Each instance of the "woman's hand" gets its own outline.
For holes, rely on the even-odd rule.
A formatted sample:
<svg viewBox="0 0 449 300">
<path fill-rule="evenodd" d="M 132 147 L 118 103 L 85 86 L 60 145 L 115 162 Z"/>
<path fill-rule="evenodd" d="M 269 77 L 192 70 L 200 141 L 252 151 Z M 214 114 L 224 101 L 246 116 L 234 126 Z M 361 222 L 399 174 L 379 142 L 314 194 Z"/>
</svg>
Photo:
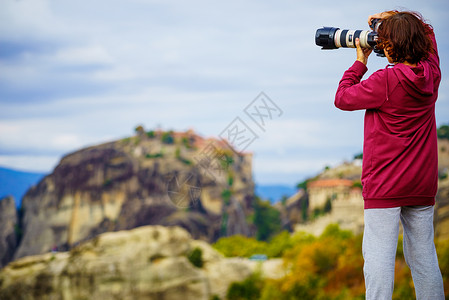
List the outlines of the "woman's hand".
<svg viewBox="0 0 449 300">
<path fill-rule="evenodd" d="M 374 19 L 383 19 L 393 15 L 397 13 L 397 11 L 386 11 L 384 12 L 379 13 L 372 15 L 371 14 L 368 18 L 368 24 L 371 26 L 373 18 Z"/>
<path fill-rule="evenodd" d="M 373 49 L 361 48 L 359 38 L 356 38 L 355 45 L 356 43 L 357 55 L 357 61 L 359 61 L 366 65 L 367 63 L 368 58 L 371 53 Z"/>
</svg>

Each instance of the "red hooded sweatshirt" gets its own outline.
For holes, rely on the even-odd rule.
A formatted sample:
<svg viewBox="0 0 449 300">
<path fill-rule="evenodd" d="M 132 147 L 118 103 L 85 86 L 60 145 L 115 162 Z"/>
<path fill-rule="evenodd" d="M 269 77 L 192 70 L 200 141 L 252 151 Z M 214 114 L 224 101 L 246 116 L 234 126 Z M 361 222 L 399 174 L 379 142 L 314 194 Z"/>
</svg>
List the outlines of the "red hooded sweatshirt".
<svg viewBox="0 0 449 300">
<path fill-rule="evenodd" d="M 436 41 L 432 31 L 431 37 L 434 51 L 427 60 L 419 62 L 415 68 L 399 63 L 393 66 L 389 66 L 374 73 L 366 80 L 361 81 L 362 76 L 366 73 L 367 67 L 357 60 L 344 74 L 339 84 L 335 99 L 335 106 L 340 109 L 349 111 L 365 109 L 362 182 L 364 203 L 365 209 L 374 208 L 385 208 L 415 205 L 434 205 L 438 181 L 438 159 L 435 114 L 435 108 L 441 76 Z"/>
</svg>

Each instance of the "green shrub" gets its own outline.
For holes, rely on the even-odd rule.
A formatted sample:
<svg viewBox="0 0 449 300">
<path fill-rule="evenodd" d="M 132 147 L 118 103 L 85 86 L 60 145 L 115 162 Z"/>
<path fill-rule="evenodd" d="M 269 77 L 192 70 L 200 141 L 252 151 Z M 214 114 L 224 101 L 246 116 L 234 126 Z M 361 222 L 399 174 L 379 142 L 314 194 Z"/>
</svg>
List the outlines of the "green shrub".
<svg viewBox="0 0 449 300">
<path fill-rule="evenodd" d="M 264 279 L 256 272 L 240 282 L 235 282 L 230 285 L 227 292 L 226 299 L 236 299 L 286 300 L 303 299 L 356 300 L 364 299 L 365 289 L 363 276 L 362 235 L 356 235 L 348 230 L 341 230 L 337 224 L 329 224 L 320 236 L 316 237 L 304 232 L 298 232 L 292 235 L 286 232 L 277 235 L 267 243 L 243 236 L 233 236 L 219 239 L 213 247 L 228 256 L 236 256 L 249 257 L 253 254 L 260 254 L 264 253 L 273 258 L 275 252 L 281 253 L 285 266 L 288 270 L 283 277 L 276 279 Z M 413 283 L 410 273 L 402 253 L 402 237 L 400 236 L 398 242 L 398 249 L 396 262 L 393 300 L 406 299 L 415 299 Z M 439 264 L 443 278 L 445 293 L 449 292 L 449 259 L 449 239 L 436 241 L 436 249 L 438 254 Z"/>
<path fill-rule="evenodd" d="M 158 158 L 163 157 L 163 153 L 161 152 L 156 153 L 152 154 L 148 153 L 144 156 L 149 159 L 154 158 Z"/>
<path fill-rule="evenodd" d="M 152 130 L 147 132 L 146 133 L 147 137 L 152 138 L 156 137 L 155 136 L 155 132 Z"/>
<path fill-rule="evenodd" d="M 175 156 L 178 160 L 187 165 L 192 165 L 192 161 L 189 160 L 181 156 L 181 150 L 178 146 L 175 151 Z"/>
<path fill-rule="evenodd" d="M 308 200 L 303 200 L 301 204 L 301 215 L 302 219 L 304 222 L 308 220 L 309 215 L 308 214 Z"/>
<path fill-rule="evenodd" d="M 188 259 L 195 267 L 202 268 L 204 264 L 202 256 L 202 251 L 200 248 L 196 247 L 189 253 L 187 257 Z"/>
<path fill-rule="evenodd" d="M 228 177 L 228 185 L 231 186 L 233 185 L 234 179 L 232 172 L 229 172 Z"/>
<path fill-rule="evenodd" d="M 302 190 L 307 191 L 307 184 L 313 179 L 307 179 L 301 182 L 296 185 L 297 189 L 304 189 Z"/>
<path fill-rule="evenodd" d="M 266 241 L 270 239 L 274 235 L 281 231 L 281 226 L 280 213 L 277 209 L 273 208 L 268 200 L 264 201 L 257 197 L 256 198 L 254 208 L 255 212 L 254 219 L 254 223 L 257 227 L 257 231 L 256 236 L 258 240 Z"/>
<path fill-rule="evenodd" d="M 352 158 L 357 159 L 363 159 L 363 152 L 360 153 L 353 156 L 355 157 Z"/>
<path fill-rule="evenodd" d="M 285 250 L 290 249 L 293 245 L 293 240 L 291 235 L 288 231 L 284 230 L 278 234 L 273 237 L 269 242 L 267 248 L 267 253 L 268 257 L 282 257 L 283 254 Z"/>
<path fill-rule="evenodd" d="M 438 138 L 443 139 L 449 139 L 449 125 L 441 125 L 437 130 L 437 134 Z"/>
<path fill-rule="evenodd" d="M 332 208 L 332 202 L 330 198 L 329 197 L 326 201 L 325 205 L 323 209 L 324 214 L 325 213 L 327 213 L 331 212 Z"/>
<path fill-rule="evenodd" d="M 193 138 L 183 137 L 182 139 L 182 143 L 187 149 L 191 149 L 193 146 L 194 140 Z"/>
<path fill-rule="evenodd" d="M 236 282 L 232 283 L 228 289 L 227 295 L 227 299 L 232 300 L 256 300 L 260 298 L 261 292 L 264 285 L 264 281 L 261 278 L 260 274 L 256 272 L 252 274 L 242 282 Z"/>
<path fill-rule="evenodd" d="M 161 139 L 163 143 L 168 144 L 174 144 L 174 140 L 173 131 L 168 131 L 170 132 L 164 132 L 162 135 Z"/>
<path fill-rule="evenodd" d="M 131 142 L 131 138 L 130 137 L 126 137 L 128 138 L 125 138 L 121 140 L 122 144 L 124 144 L 125 145 L 130 143 Z"/>
<path fill-rule="evenodd" d="M 254 238 L 250 237 L 246 237 L 242 235 L 232 235 L 232 236 L 220 238 L 216 243 L 211 246 L 215 249 L 221 253 L 226 257 L 249 257 L 255 254 L 267 254 L 267 242 L 259 241 Z"/>
<path fill-rule="evenodd" d="M 228 167 L 234 163 L 234 159 L 233 159 L 232 155 L 226 153 L 222 153 L 223 155 L 219 161 L 221 165 L 222 168 L 226 170 L 226 169 L 230 168 Z"/>
<path fill-rule="evenodd" d="M 140 133 L 144 132 L 144 129 L 142 125 L 137 125 L 139 126 L 136 126 L 134 130 L 135 130 L 135 132 L 139 134 Z"/>
<path fill-rule="evenodd" d="M 181 157 L 177 159 L 183 163 L 183 164 L 187 165 L 191 165 L 193 164 L 191 160 Z"/>
<path fill-rule="evenodd" d="M 354 188 L 358 188 L 362 189 L 363 187 L 363 186 L 360 180 L 354 180 L 352 184 L 353 189 Z"/>
<path fill-rule="evenodd" d="M 232 192 L 228 189 L 224 189 L 221 194 L 222 197 L 225 204 L 228 205 L 230 204 L 230 200 L 232 195 Z"/>
<path fill-rule="evenodd" d="M 220 226 L 220 234 L 221 236 L 225 236 L 227 233 L 227 229 L 228 215 L 226 211 L 222 213 L 222 218 Z"/>
</svg>

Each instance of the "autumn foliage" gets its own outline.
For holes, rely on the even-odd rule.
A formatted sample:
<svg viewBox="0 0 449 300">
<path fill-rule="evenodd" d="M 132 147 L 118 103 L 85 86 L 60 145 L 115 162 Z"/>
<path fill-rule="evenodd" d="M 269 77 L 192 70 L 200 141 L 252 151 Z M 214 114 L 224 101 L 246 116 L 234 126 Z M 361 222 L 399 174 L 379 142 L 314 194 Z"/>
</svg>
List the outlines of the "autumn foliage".
<svg viewBox="0 0 449 300">
<path fill-rule="evenodd" d="M 292 235 L 285 233 L 274 237 L 270 242 L 262 243 L 252 239 L 241 237 L 234 239 L 218 241 L 222 244 L 216 249 L 233 248 L 237 256 L 247 256 L 256 252 L 260 254 L 265 254 L 269 257 L 282 256 L 287 273 L 284 277 L 276 280 L 267 279 L 262 276 L 252 276 L 243 282 L 233 285 L 231 293 L 233 299 L 290 300 L 300 299 L 339 300 L 364 299 L 365 290 L 363 273 L 362 240 L 362 235 L 354 235 L 348 231 L 342 230 L 336 225 L 330 225 L 321 236 L 315 237 L 305 233 L 296 233 Z M 402 238 L 398 242 L 398 252 L 396 261 L 394 299 L 415 299 L 413 280 L 409 269 L 404 260 L 402 252 Z M 436 242 L 446 295 L 449 291 L 449 240 Z M 225 247 L 226 243 L 238 242 L 238 247 Z M 244 245 L 252 245 L 250 252 L 244 252 Z M 238 248 L 242 251 L 241 255 L 237 254 Z M 231 251 L 226 253 L 229 257 Z M 253 291 L 249 296 L 248 291 Z"/>
</svg>

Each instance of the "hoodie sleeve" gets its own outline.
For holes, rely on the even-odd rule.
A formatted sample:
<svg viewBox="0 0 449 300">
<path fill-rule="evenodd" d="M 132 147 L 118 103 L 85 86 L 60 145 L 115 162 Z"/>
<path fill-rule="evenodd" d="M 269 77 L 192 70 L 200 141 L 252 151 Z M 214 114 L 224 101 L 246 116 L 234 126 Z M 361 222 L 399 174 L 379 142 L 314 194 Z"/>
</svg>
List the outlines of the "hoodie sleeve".
<svg viewBox="0 0 449 300">
<path fill-rule="evenodd" d="M 436 40 L 435 35 L 433 29 L 429 26 L 428 28 L 430 32 L 429 36 L 432 42 L 433 50 L 433 52 L 429 55 L 428 59 L 427 59 L 432 66 L 437 69 L 439 73 L 441 73 L 439 65 L 439 58 Z"/>
<path fill-rule="evenodd" d="M 370 76 L 367 80 L 361 81 L 361 79 L 368 69 L 363 63 L 356 61 L 344 74 L 339 84 L 336 94 L 334 103 L 337 108 L 348 111 L 379 108 L 386 101 L 386 80 L 383 73 L 388 71 L 386 69 L 377 71 Z"/>
</svg>

